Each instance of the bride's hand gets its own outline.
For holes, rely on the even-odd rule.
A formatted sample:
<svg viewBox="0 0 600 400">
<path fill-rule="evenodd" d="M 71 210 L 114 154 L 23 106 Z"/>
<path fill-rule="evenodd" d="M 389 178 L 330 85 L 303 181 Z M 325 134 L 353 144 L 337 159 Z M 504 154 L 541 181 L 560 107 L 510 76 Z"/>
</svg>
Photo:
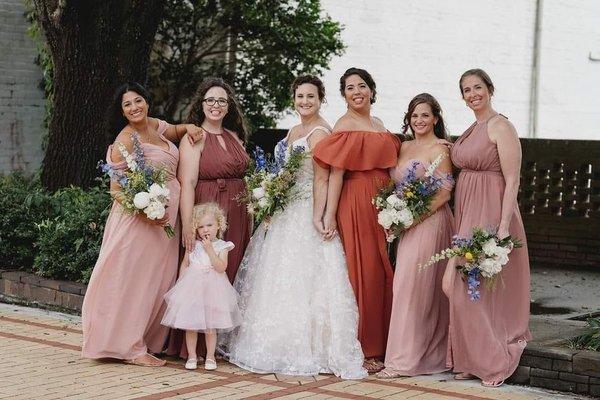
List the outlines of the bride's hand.
<svg viewBox="0 0 600 400">
<path fill-rule="evenodd" d="M 313 219 L 313 224 L 318 233 L 322 236 L 325 236 L 326 232 L 323 222 L 321 219 Z"/>
<path fill-rule="evenodd" d="M 325 215 L 323 221 L 325 231 L 325 235 L 323 237 L 325 241 L 331 240 L 337 233 L 337 223 L 335 215 L 331 216 L 332 215 Z"/>
</svg>

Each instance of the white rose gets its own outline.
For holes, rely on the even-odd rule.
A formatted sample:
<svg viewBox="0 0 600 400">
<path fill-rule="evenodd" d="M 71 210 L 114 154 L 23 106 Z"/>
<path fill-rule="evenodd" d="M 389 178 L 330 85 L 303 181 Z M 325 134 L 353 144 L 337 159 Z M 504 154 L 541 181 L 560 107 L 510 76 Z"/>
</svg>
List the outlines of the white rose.
<svg viewBox="0 0 600 400">
<path fill-rule="evenodd" d="M 265 197 L 265 191 L 263 187 L 259 187 L 252 190 L 252 195 L 255 199 L 259 200 Z"/>
<path fill-rule="evenodd" d="M 160 185 L 156 183 L 154 183 L 149 187 L 149 192 L 151 197 L 154 198 L 161 196 L 168 198 L 170 193 L 169 189 L 164 186 Z"/>
<path fill-rule="evenodd" d="M 496 252 L 497 246 L 498 248 L 496 241 L 492 238 L 490 239 L 489 239 L 482 245 L 482 249 L 487 256 L 493 256 L 497 254 Z"/>
<path fill-rule="evenodd" d="M 482 276 L 486 278 L 490 278 L 496 275 L 501 272 L 502 268 L 501 264 L 497 261 L 492 258 L 486 258 L 479 264 L 479 268 Z"/>
<path fill-rule="evenodd" d="M 163 218 L 165 214 L 166 210 L 162 203 L 158 202 L 150 202 L 149 207 L 148 205 L 144 211 L 149 219 L 153 220 Z"/>
<path fill-rule="evenodd" d="M 135 207 L 139 209 L 143 209 L 147 207 L 150 203 L 150 194 L 147 192 L 138 192 L 134 197 L 133 202 Z"/>
<path fill-rule="evenodd" d="M 258 206 L 262 208 L 266 208 L 268 206 L 269 202 L 267 198 L 265 197 L 261 197 L 258 201 Z"/>
<path fill-rule="evenodd" d="M 509 248 L 497 247 L 495 251 L 496 251 L 496 255 L 495 259 L 502 265 L 504 265 L 508 263 L 509 259 L 508 254 L 509 254 L 511 250 Z"/>
<path fill-rule="evenodd" d="M 386 229 L 390 228 L 394 221 L 394 219 L 388 209 L 384 209 L 378 213 L 378 223 Z"/>
<path fill-rule="evenodd" d="M 395 208 L 399 208 L 401 204 L 401 201 L 394 193 L 386 198 L 386 202 L 391 206 Z"/>
<path fill-rule="evenodd" d="M 403 227 L 408 227 L 412 225 L 414 221 L 414 218 L 412 213 L 409 209 L 405 208 L 402 209 L 398 211 L 398 215 L 399 221 L 405 226 Z"/>
</svg>

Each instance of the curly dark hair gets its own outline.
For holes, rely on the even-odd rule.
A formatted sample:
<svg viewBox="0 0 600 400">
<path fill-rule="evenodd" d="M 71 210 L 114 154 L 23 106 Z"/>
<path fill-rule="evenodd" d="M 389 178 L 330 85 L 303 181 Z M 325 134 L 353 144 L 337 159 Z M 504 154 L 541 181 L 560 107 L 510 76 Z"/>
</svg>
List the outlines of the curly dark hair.
<svg viewBox="0 0 600 400">
<path fill-rule="evenodd" d="M 188 116 L 185 122 L 200 126 L 205 118 L 202 107 L 202 103 L 205 95 L 208 90 L 214 87 L 219 87 L 225 90 L 227 94 L 229 105 L 228 111 L 223 120 L 223 127 L 231 131 L 235 132 L 242 142 L 246 143 L 248 134 L 248 128 L 239 103 L 236 99 L 232 87 L 221 78 L 215 77 L 210 77 L 201 82 L 197 91 L 196 98 L 192 105 Z"/>
<path fill-rule="evenodd" d="M 343 97 L 345 94 L 346 79 L 352 75 L 357 75 L 362 78 L 371 90 L 372 92 L 372 96 L 370 100 L 371 104 L 375 103 L 377 91 L 376 90 L 376 84 L 370 73 L 363 69 L 352 67 L 344 72 L 340 79 L 340 92 Z"/>
<path fill-rule="evenodd" d="M 142 85 L 136 82 L 127 82 L 127 83 L 120 85 L 115 91 L 110 105 L 108 111 L 108 121 L 112 137 L 116 136 L 128 123 L 127 118 L 123 115 L 122 102 L 122 98 L 125 93 L 129 91 L 134 92 L 143 97 L 150 107 L 151 105 L 150 94 Z"/>
</svg>

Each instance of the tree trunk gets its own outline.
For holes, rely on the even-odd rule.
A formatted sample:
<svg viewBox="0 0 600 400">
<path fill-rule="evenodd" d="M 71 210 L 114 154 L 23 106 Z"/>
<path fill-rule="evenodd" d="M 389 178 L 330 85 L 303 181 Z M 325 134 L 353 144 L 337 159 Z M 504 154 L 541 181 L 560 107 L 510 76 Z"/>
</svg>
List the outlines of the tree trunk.
<svg viewBox="0 0 600 400">
<path fill-rule="evenodd" d="M 86 187 L 92 185 L 98 174 L 96 167 L 98 161 L 104 158 L 107 146 L 118 132 L 110 132 L 106 116 L 113 92 L 117 86 L 128 81 L 135 81 L 145 84 L 150 52 L 157 28 L 162 16 L 165 0 L 34 0 L 38 18 L 46 36 L 54 67 L 54 111 L 49 127 L 49 140 L 42 166 L 41 183 L 51 191 L 71 185 Z"/>
</svg>

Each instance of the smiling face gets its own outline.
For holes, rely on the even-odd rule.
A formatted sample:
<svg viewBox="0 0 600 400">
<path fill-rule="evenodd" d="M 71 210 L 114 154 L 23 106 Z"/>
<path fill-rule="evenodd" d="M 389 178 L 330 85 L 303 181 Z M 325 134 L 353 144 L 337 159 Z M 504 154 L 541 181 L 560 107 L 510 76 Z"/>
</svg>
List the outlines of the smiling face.
<svg viewBox="0 0 600 400">
<path fill-rule="evenodd" d="M 484 81 L 478 75 L 467 75 L 461 82 L 461 89 L 463 98 L 467 106 L 474 111 L 484 110 L 490 106 L 491 93 Z"/>
<path fill-rule="evenodd" d="M 139 94 L 133 91 L 126 91 L 122 96 L 122 100 L 121 104 L 123 116 L 130 122 L 140 122 L 147 118 L 148 114 L 148 110 L 149 106 L 145 99 Z"/>
<path fill-rule="evenodd" d="M 201 216 L 198 221 L 197 228 L 197 236 L 203 238 L 208 237 L 209 240 L 214 241 L 217 237 L 219 229 L 219 225 L 217 220 L 214 214 L 210 213 L 206 213 Z"/>
<path fill-rule="evenodd" d="M 410 117 L 410 125 L 415 137 L 420 136 L 424 136 L 429 134 L 433 134 L 435 125 L 438 121 L 438 118 L 434 116 L 431 106 L 427 103 L 419 103 L 415 108 L 412 113 Z"/>
<path fill-rule="evenodd" d="M 315 115 L 319 111 L 321 104 L 319 97 L 318 88 L 314 85 L 310 83 L 305 83 L 300 85 L 299 85 L 295 91 L 294 98 L 294 105 L 295 109 L 300 116 L 309 117 Z"/>
<path fill-rule="evenodd" d="M 370 107 L 371 101 L 373 94 L 367 83 L 358 75 L 350 75 L 345 79 L 344 96 L 349 107 L 356 110 L 362 109 L 366 107 Z"/>
<path fill-rule="evenodd" d="M 217 86 L 213 86 L 205 93 L 203 102 L 202 103 L 202 108 L 206 119 L 215 122 L 219 122 L 223 120 L 228 111 L 229 103 L 227 92 L 221 87 Z M 208 103 L 214 103 L 211 105 Z"/>
</svg>

